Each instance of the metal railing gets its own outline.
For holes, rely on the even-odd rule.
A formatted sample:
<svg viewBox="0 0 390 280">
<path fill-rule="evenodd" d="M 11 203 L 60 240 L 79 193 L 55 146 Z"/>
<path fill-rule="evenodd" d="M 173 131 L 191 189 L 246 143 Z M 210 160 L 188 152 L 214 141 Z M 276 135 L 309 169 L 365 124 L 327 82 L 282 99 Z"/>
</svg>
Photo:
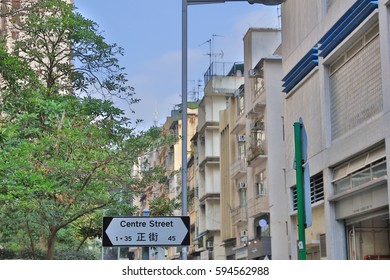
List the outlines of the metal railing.
<svg viewBox="0 0 390 280">
<path fill-rule="evenodd" d="M 204 85 L 206 86 L 210 79 L 215 76 L 242 76 L 243 74 L 244 73 L 239 74 L 239 71 L 243 70 L 242 69 L 242 63 L 232 62 L 212 62 L 207 70 L 204 75 Z"/>
</svg>

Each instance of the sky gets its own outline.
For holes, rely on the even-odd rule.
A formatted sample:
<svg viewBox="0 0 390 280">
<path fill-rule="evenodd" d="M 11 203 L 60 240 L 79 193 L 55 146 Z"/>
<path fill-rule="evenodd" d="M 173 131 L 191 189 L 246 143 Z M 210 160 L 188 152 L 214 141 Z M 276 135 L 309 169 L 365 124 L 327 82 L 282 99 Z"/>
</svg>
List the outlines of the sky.
<svg viewBox="0 0 390 280">
<path fill-rule="evenodd" d="M 127 116 L 133 119 L 143 119 L 142 123 L 137 126 L 137 130 L 146 130 L 154 124 L 162 125 L 176 105 L 181 103 L 182 0 L 74 0 L 77 11 L 85 17 L 94 21 L 98 24 L 103 35 L 108 43 L 115 43 L 119 46 L 124 48 L 124 56 L 120 58 L 120 64 L 126 68 L 129 84 L 135 88 L 136 97 L 142 100 L 130 108 L 136 112 L 131 114 L 128 105 L 117 103 L 116 105 L 126 111 Z M 228 2 L 221 4 L 214 4 L 192 5 L 188 6 L 188 100 L 194 99 L 200 88 L 200 96 L 204 87 L 203 76 L 210 64 L 210 39 L 213 43 L 212 53 L 216 54 L 213 59 L 218 62 L 243 62 L 243 38 L 250 27 L 269 27 L 276 28 L 280 26 L 277 6 L 251 5 L 244 1 L 242 2 Z"/>
</svg>

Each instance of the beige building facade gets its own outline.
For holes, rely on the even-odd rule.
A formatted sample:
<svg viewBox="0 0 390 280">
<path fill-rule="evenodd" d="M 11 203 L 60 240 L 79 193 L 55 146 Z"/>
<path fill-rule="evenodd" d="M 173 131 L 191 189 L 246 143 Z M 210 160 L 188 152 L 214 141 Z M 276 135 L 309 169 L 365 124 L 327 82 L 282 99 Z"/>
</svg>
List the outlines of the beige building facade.
<svg viewBox="0 0 390 280">
<path fill-rule="evenodd" d="M 244 38 L 244 83 L 237 89 L 235 94 L 229 101 L 229 106 L 221 115 L 222 122 L 220 127 L 221 141 L 221 181 L 225 177 L 224 187 L 221 193 L 221 215 L 223 222 L 227 226 L 221 229 L 227 258 L 232 259 L 288 259 L 288 238 L 285 230 L 287 222 L 287 193 L 285 188 L 284 175 L 283 109 L 283 96 L 281 92 L 281 55 L 276 53 L 280 43 L 280 30 L 274 29 L 250 28 Z"/>
</svg>

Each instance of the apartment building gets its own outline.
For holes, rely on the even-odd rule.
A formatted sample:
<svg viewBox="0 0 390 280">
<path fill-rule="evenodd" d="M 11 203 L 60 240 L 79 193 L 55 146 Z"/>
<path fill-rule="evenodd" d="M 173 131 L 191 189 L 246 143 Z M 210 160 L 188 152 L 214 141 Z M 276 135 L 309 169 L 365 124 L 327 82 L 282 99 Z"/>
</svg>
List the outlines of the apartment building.
<svg viewBox="0 0 390 280">
<path fill-rule="evenodd" d="M 226 259 L 225 252 L 222 246 L 221 233 L 221 222 L 220 195 L 221 191 L 220 160 L 219 112 L 227 107 L 227 101 L 234 93 L 237 88 L 243 83 L 242 70 L 242 64 L 235 64 L 232 66 L 228 64 L 213 62 L 205 75 L 205 84 L 204 95 L 200 103 L 199 109 L 197 134 L 192 139 L 195 155 L 195 188 L 199 203 L 196 216 L 195 235 L 193 238 L 196 246 L 192 249 L 193 259 Z M 224 73 L 215 69 L 231 69 L 230 72 Z"/>
<path fill-rule="evenodd" d="M 285 188 L 284 175 L 283 109 L 283 96 L 281 92 L 281 58 L 277 50 L 280 44 L 280 29 L 250 28 L 244 37 L 244 82 L 236 91 L 235 95 L 230 98 L 228 108 L 221 115 L 220 133 L 221 137 L 221 180 L 224 180 L 221 195 L 221 217 L 225 227 L 221 228 L 227 258 L 234 259 L 288 259 L 288 242 L 286 230 L 287 216 L 287 192 Z"/>
<path fill-rule="evenodd" d="M 286 183 L 289 191 L 290 247 L 292 259 L 298 259 L 298 249 L 296 183 L 294 165 L 294 137 L 293 124 L 301 119 L 307 135 L 307 160 L 305 165 L 309 167 L 310 191 L 311 218 L 306 220 L 305 239 L 306 259 L 390 259 L 389 187 L 387 158 L 390 154 L 390 124 L 389 120 L 390 102 L 390 52 L 389 48 L 390 0 L 373 1 L 359 0 L 288 0 L 282 5 L 283 61 L 283 90 L 285 94 L 285 121 Z"/>
<path fill-rule="evenodd" d="M 20 32 L 17 28 L 21 21 L 22 11 L 37 0 L 0 0 L 0 13 L 1 17 L 0 22 L 0 35 L 6 37 L 8 46 L 11 46 L 12 41 L 16 40 L 20 37 Z M 63 1 L 70 4 L 74 3 L 74 0 L 65 0 Z"/>
<path fill-rule="evenodd" d="M 142 211 L 146 209 L 150 211 L 150 203 L 155 199 L 161 197 L 168 198 L 174 200 L 180 201 L 182 185 L 181 175 L 182 161 L 181 157 L 182 147 L 182 141 L 180 141 L 182 134 L 182 121 L 181 114 L 182 110 L 179 104 L 171 111 L 171 115 L 167 117 L 165 122 L 162 126 L 163 133 L 168 133 L 176 137 L 179 140 L 168 146 L 163 146 L 151 151 L 139 158 L 138 166 L 134 166 L 134 174 L 131 176 L 142 176 L 142 171 L 146 171 L 151 168 L 158 167 L 163 167 L 166 171 L 165 178 L 159 182 L 154 182 L 147 186 L 142 195 L 134 198 L 134 204 L 140 211 L 140 215 L 143 215 Z M 140 248 L 131 248 L 130 250 L 135 252 L 135 256 L 141 257 L 144 259 L 176 259 L 180 258 L 181 248 L 177 247 L 150 247 L 146 255 L 141 256 Z M 198 108 L 199 104 L 196 100 L 195 102 L 188 102 L 187 107 L 187 139 L 188 155 L 194 155 L 191 151 L 191 139 L 196 132 L 198 120 Z M 182 215 L 181 209 L 175 209 L 173 215 L 177 217 Z M 190 228 L 194 231 L 195 225 L 195 219 L 192 215 Z M 152 212 L 150 214 L 157 216 L 165 216 L 168 214 L 162 212 L 157 214 Z M 194 208 L 189 207 L 189 212 Z M 194 236 L 192 231 L 191 236 Z"/>
</svg>

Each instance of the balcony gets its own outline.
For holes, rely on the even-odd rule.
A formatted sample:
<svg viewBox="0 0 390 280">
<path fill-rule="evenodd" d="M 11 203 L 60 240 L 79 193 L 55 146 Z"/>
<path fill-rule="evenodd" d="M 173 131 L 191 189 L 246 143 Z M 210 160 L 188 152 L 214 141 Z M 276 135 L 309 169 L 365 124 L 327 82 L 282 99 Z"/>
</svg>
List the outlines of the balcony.
<svg viewBox="0 0 390 280">
<path fill-rule="evenodd" d="M 265 152 L 263 140 L 259 144 L 250 146 L 247 152 L 247 156 L 248 166 L 251 167 L 256 166 L 262 162 L 263 161 L 267 159 L 266 150 Z"/>
<path fill-rule="evenodd" d="M 248 200 L 248 216 L 251 217 L 255 217 L 262 213 L 266 213 L 269 212 L 269 202 L 268 195 L 260 195 L 256 197 Z"/>
<path fill-rule="evenodd" d="M 205 192 L 199 199 L 199 204 L 201 205 L 205 205 L 206 203 L 206 201 L 215 200 L 220 200 L 220 193 Z"/>
<path fill-rule="evenodd" d="M 244 159 L 238 159 L 234 161 L 231 167 L 231 177 L 234 179 L 246 174 L 246 163 Z"/>
<path fill-rule="evenodd" d="M 241 133 L 240 132 L 245 129 L 246 121 L 245 115 L 243 113 L 241 114 L 236 116 L 235 118 L 235 122 L 233 128 L 230 133 L 230 134 L 234 135 L 233 134 Z"/>
<path fill-rule="evenodd" d="M 242 76 L 243 67 L 243 63 L 221 62 L 212 62 L 207 70 L 204 75 L 204 83 L 206 86 L 212 77 L 216 77 L 220 76 L 224 77 L 229 76 Z"/>
<path fill-rule="evenodd" d="M 207 156 L 203 159 L 201 159 L 201 161 L 199 165 L 199 168 L 201 171 L 204 170 L 204 169 L 206 165 L 215 164 L 219 164 L 220 160 L 220 157 L 218 156 Z"/>
<path fill-rule="evenodd" d="M 253 106 L 252 107 L 248 112 L 248 117 L 253 118 L 251 117 L 256 117 L 260 114 L 263 114 L 264 110 L 266 106 L 266 96 L 265 91 L 263 83 L 259 88 L 255 88 L 252 101 Z"/>
<path fill-rule="evenodd" d="M 231 213 L 232 221 L 233 225 L 237 225 L 241 223 L 246 223 L 248 219 L 248 211 L 246 206 L 241 206 L 231 209 Z"/>
</svg>

